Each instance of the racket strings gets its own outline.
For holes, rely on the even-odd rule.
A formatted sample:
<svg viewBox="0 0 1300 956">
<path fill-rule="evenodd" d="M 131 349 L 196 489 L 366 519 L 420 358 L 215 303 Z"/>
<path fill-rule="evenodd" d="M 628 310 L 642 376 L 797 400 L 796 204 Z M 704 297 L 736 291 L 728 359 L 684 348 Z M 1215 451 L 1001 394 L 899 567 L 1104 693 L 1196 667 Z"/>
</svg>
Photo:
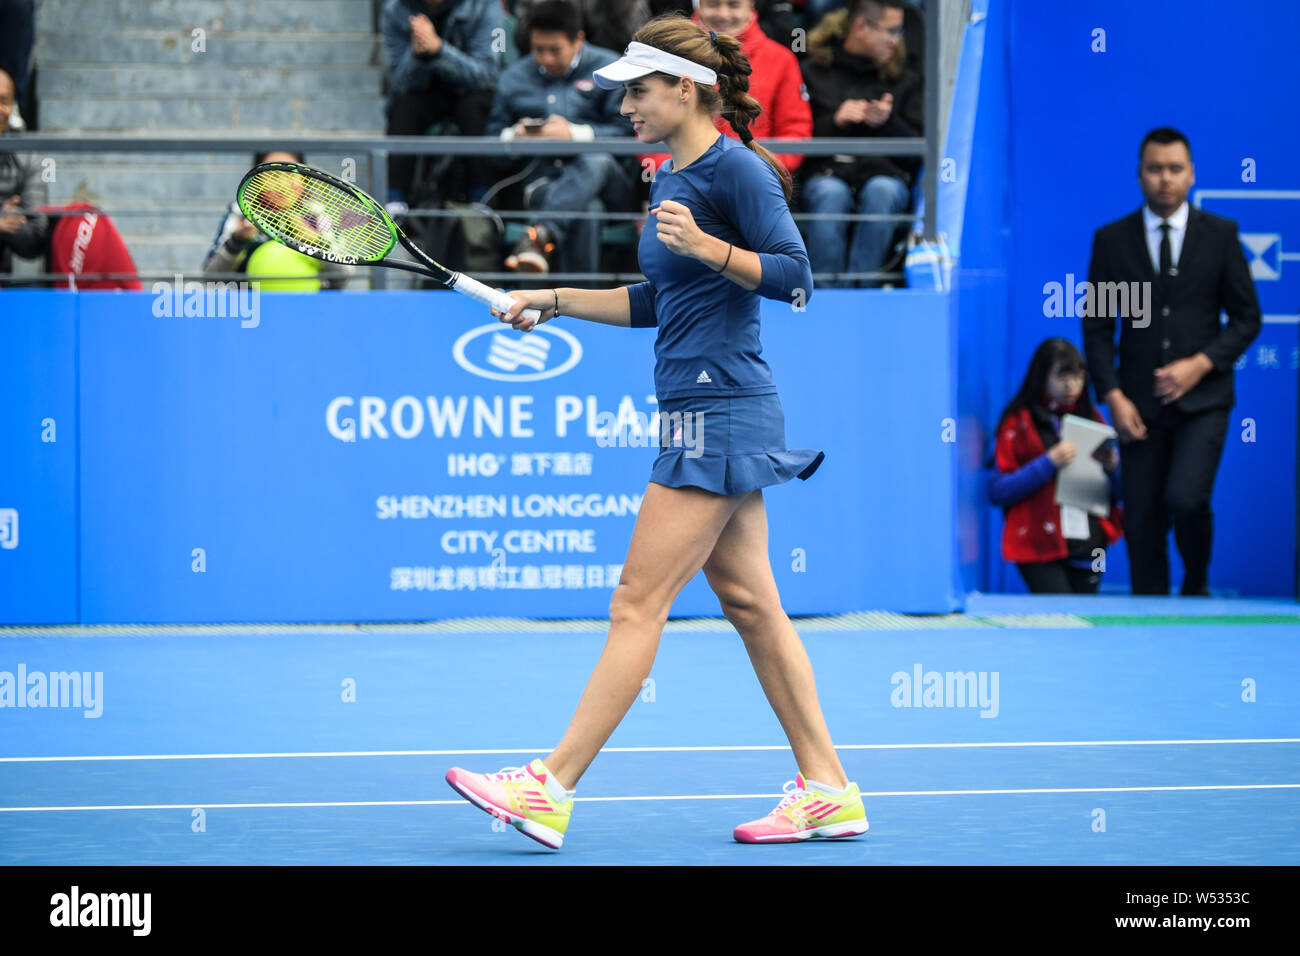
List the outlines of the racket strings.
<svg viewBox="0 0 1300 956">
<path fill-rule="evenodd" d="M 394 245 L 394 238 L 383 216 L 363 199 L 325 181 L 290 170 L 264 170 L 248 178 L 241 192 L 241 206 L 248 218 L 266 233 L 288 245 L 305 244 L 343 256 L 354 256 L 361 261 L 381 260 Z"/>
</svg>

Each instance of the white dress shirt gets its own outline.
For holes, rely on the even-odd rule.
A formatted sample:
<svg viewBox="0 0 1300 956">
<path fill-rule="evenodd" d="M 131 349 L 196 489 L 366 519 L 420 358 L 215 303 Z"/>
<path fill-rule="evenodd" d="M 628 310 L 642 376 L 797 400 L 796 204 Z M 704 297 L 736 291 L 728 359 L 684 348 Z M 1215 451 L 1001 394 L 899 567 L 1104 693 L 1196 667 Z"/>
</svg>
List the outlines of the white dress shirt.
<svg viewBox="0 0 1300 956">
<path fill-rule="evenodd" d="M 1189 214 L 1189 204 L 1185 200 L 1182 205 L 1166 220 L 1156 215 L 1147 205 L 1143 205 L 1143 215 L 1146 239 L 1154 271 L 1158 276 L 1160 267 L 1160 247 L 1162 239 L 1161 224 L 1167 220 L 1170 225 L 1171 260 L 1175 268 L 1179 265 L 1181 251 L 1186 233 L 1186 227 Z"/>
</svg>

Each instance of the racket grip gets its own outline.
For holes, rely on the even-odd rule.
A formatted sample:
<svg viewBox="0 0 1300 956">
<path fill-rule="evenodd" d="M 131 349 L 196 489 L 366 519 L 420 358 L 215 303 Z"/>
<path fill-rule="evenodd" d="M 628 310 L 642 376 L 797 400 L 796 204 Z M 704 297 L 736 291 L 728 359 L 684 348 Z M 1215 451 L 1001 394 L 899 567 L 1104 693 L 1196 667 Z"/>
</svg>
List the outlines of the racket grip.
<svg viewBox="0 0 1300 956">
<path fill-rule="evenodd" d="M 458 274 L 452 284 L 454 290 L 504 313 L 514 304 L 514 300 L 508 295 L 491 288 L 476 280 L 463 274 Z M 521 313 L 523 317 L 535 319 L 540 317 L 540 311 L 533 308 L 527 308 Z"/>
</svg>

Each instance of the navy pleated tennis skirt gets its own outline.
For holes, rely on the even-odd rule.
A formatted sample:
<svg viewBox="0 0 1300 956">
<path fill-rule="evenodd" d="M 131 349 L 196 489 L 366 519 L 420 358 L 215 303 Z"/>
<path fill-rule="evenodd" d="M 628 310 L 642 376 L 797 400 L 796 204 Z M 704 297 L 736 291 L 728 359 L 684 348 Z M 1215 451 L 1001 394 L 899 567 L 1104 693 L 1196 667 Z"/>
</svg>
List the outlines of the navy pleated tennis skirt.
<svg viewBox="0 0 1300 956">
<path fill-rule="evenodd" d="M 786 449 L 784 412 L 777 393 L 739 397 L 690 397 L 660 401 L 660 452 L 654 463 L 650 480 L 671 487 L 694 486 L 723 495 L 746 492 L 798 478 L 805 481 L 817 470 L 825 455 L 817 449 Z"/>
</svg>

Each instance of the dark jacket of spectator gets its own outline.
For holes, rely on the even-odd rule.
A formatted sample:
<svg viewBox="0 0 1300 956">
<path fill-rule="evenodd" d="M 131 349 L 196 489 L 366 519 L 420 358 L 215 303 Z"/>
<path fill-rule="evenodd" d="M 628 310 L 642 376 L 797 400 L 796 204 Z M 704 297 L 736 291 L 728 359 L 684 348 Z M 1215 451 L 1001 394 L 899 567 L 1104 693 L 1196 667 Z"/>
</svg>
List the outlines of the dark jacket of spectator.
<svg viewBox="0 0 1300 956">
<path fill-rule="evenodd" d="M 1177 274 L 1163 279 L 1154 268 L 1146 242 L 1142 208 L 1096 230 L 1088 275 L 1094 291 L 1106 283 L 1149 283 L 1148 316 L 1143 326 L 1102 308 L 1082 319 L 1085 351 L 1096 394 L 1101 401 L 1116 386 L 1136 405 L 1143 422 L 1157 421 L 1162 405 L 1154 390 L 1153 371 L 1176 360 L 1204 352 L 1214 367 L 1174 405 L 1188 414 L 1236 405 L 1234 364 L 1260 332 L 1262 319 L 1255 285 L 1240 241 L 1236 222 L 1190 206 Z M 1115 342 L 1115 325 L 1120 326 L 1118 351 Z M 1228 322 L 1221 324 L 1220 313 L 1226 313 Z"/>
<path fill-rule="evenodd" d="M 486 132 L 490 136 L 499 136 L 524 117 L 543 119 L 553 114 L 564 117 L 573 128 L 573 139 L 588 140 L 598 136 L 632 135 L 631 124 L 619 112 L 625 90 L 601 90 L 592 79 L 593 72 L 619 59 L 620 54 L 585 41 L 574 65 L 561 77 L 552 77 L 542 69 L 531 55 L 516 61 L 501 74 Z"/>
<path fill-rule="evenodd" d="M 388 0 L 381 13 L 380 27 L 385 50 L 390 92 L 420 93 L 438 84 L 449 94 L 455 90 L 491 90 L 499 77 L 501 45 L 505 39 L 501 0 L 445 0 L 433 12 L 420 0 Z M 416 56 L 411 50 L 411 32 L 409 17 L 421 14 L 428 16 L 444 44 L 435 56 Z"/>
<path fill-rule="evenodd" d="M 26 211 L 26 221 L 11 233 L 0 232 L 0 275 L 12 273 L 12 255 L 32 259 L 45 256 L 48 238 L 48 221 L 45 216 L 31 214 L 38 207 L 48 203 L 48 189 L 41 176 L 40 158 L 35 153 L 17 154 L 0 152 L 0 206 L 15 196 L 19 197 L 20 208 Z"/>
<path fill-rule="evenodd" d="M 812 107 L 814 137 L 918 137 L 923 135 L 923 78 L 907 65 L 905 47 L 900 43 L 893 59 L 882 68 L 870 59 L 845 52 L 843 42 L 848 22 L 848 11 L 836 11 L 826 16 L 809 37 L 809 56 L 803 61 L 802 70 Z M 829 170 L 855 190 L 875 175 L 893 176 L 911 187 L 920 165 L 920 157 L 861 156 L 833 156 L 829 157 L 809 157 L 801 169 L 805 176 Z M 877 127 L 858 122 L 837 127 L 834 117 L 841 104 L 848 99 L 877 100 L 887 93 L 893 94 L 893 107 L 889 120 Z"/>
<path fill-rule="evenodd" d="M 17 102 L 23 106 L 27 103 L 26 95 L 35 39 L 35 9 L 33 0 L 0 0 L 0 67 L 10 75 L 15 86 Z"/>
<path fill-rule="evenodd" d="M 578 10 L 586 40 L 592 44 L 622 53 L 630 42 L 633 34 L 653 16 L 648 0 L 569 0 Z M 516 33 L 516 43 L 521 53 L 527 54 L 529 49 L 528 16 L 540 0 L 518 0 L 514 7 L 518 22 Z"/>
</svg>

